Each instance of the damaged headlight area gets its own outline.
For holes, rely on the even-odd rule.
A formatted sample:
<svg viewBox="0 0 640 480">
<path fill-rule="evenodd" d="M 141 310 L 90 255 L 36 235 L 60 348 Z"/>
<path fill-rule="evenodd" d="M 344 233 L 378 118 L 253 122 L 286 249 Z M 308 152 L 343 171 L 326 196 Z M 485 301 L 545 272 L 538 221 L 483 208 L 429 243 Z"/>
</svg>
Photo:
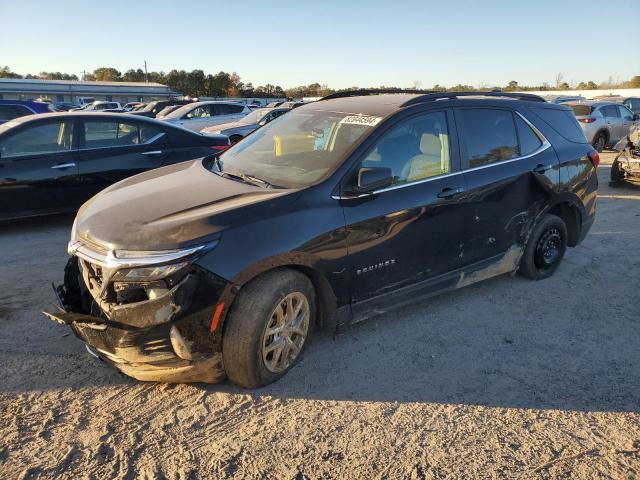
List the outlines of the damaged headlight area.
<svg viewBox="0 0 640 480">
<path fill-rule="evenodd" d="M 112 250 L 85 239 L 72 240 L 68 248 L 72 256 L 65 268 L 64 284 L 55 288 L 59 301 L 58 311 L 44 313 L 50 320 L 69 325 L 75 334 L 85 342 L 92 352 L 127 374 L 141 380 L 216 382 L 224 376 L 221 360 L 221 335 L 211 329 L 212 316 L 224 293 L 232 290 L 232 285 L 226 280 L 198 266 L 196 260 L 203 253 L 215 247 L 216 243 L 170 251 L 152 252 Z"/>
</svg>

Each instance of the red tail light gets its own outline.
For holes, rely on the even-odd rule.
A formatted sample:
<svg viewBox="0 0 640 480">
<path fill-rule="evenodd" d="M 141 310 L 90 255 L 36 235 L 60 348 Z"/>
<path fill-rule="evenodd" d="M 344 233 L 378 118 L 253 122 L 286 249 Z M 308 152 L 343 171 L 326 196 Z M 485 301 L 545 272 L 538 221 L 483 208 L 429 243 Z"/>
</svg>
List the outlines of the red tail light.
<svg viewBox="0 0 640 480">
<path fill-rule="evenodd" d="M 596 120 L 594 118 L 588 117 L 586 118 L 579 119 L 580 122 L 585 123 L 592 123 Z"/>
<path fill-rule="evenodd" d="M 588 156 L 591 161 L 596 168 L 598 167 L 600 162 L 600 158 L 598 152 L 595 150 L 593 150 L 588 153 Z"/>
<path fill-rule="evenodd" d="M 210 148 L 215 151 L 219 152 L 223 152 L 224 151 L 230 147 L 230 145 L 212 145 L 208 148 Z"/>
</svg>

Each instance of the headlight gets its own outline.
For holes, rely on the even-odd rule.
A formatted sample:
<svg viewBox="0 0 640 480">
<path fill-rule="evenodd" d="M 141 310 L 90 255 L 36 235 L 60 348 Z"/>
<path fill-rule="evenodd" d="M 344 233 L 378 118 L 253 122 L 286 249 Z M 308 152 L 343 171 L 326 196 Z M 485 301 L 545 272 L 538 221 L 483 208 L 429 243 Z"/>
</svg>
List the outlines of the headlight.
<svg viewBox="0 0 640 480">
<path fill-rule="evenodd" d="M 121 281 L 138 282 L 159 280 L 170 276 L 178 272 L 188 266 L 190 262 L 186 261 L 173 264 L 157 266 L 152 266 L 136 268 L 123 269 L 116 271 L 112 279 L 115 281 Z"/>
</svg>

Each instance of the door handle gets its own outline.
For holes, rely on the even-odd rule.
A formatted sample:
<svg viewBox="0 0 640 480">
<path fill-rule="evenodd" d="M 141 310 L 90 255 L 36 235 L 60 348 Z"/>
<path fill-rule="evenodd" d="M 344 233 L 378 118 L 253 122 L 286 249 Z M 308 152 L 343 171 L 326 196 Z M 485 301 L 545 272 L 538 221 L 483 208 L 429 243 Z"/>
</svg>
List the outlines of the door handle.
<svg viewBox="0 0 640 480">
<path fill-rule="evenodd" d="M 532 170 L 534 173 L 543 174 L 548 170 L 552 168 L 552 166 L 551 165 L 547 165 L 539 164 Z"/>
<path fill-rule="evenodd" d="M 71 162 L 73 163 L 69 163 L 59 164 L 51 166 L 51 169 L 64 169 L 77 166 L 75 162 Z"/>
<path fill-rule="evenodd" d="M 147 155 L 151 156 L 155 155 L 159 155 L 163 153 L 161 150 L 158 150 L 154 151 L 142 152 L 142 155 Z"/>
<path fill-rule="evenodd" d="M 452 197 L 464 191 L 464 188 L 460 187 L 455 188 L 449 187 L 447 187 L 437 194 L 438 199 L 439 198 L 443 198 L 447 199 Z"/>
</svg>

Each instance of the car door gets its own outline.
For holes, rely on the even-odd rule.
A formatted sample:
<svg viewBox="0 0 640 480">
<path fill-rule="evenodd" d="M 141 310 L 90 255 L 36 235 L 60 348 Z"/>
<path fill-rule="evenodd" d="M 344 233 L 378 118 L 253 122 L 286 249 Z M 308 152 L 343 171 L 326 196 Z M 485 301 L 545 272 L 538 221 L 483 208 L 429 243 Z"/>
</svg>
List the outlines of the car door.
<svg viewBox="0 0 640 480">
<path fill-rule="evenodd" d="M 618 111 L 617 105 L 605 105 L 600 108 L 601 113 L 603 114 L 607 128 L 609 132 L 609 144 L 614 144 L 619 141 L 623 134 L 622 132 L 623 128 L 619 110 Z"/>
<path fill-rule="evenodd" d="M 345 217 L 354 313 L 356 318 L 371 308 L 371 302 L 364 301 L 401 288 L 416 284 L 425 285 L 427 281 L 459 267 L 458 246 L 463 239 L 463 226 L 457 196 L 465 187 L 463 175 L 459 171 L 459 158 L 452 115 L 450 111 L 440 110 L 417 114 L 405 119 L 388 128 L 362 158 L 357 163 L 356 168 L 386 167 L 391 169 L 393 177 L 392 185 L 361 198 L 342 197 L 341 202 Z M 346 185 L 355 182 L 355 178 L 348 178 Z"/>
<path fill-rule="evenodd" d="M 518 255 L 528 223 L 543 201 L 553 194 L 559 181 L 559 164 L 556 154 L 542 135 L 522 113 L 506 108 L 455 108 L 456 122 L 460 136 L 460 149 L 467 190 L 460 199 L 468 216 L 463 219 L 467 229 L 461 253 L 465 267 L 479 266 L 484 262 L 501 261 L 507 253 L 514 262 Z"/>
<path fill-rule="evenodd" d="M 120 120 L 113 117 L 92 119 L 83 117 L 80 124 L 79 179 L 85 197 L 89 198 L 108 186 L 118 181 L 141 172 L 164 165 L 169 152 L 165 133 L 159 126 L 145 122 L 138 122 L 127 119 Z"/>
<path fill-rule="evenodd" d="M 626 137 L 629 133 L 631 126 L 633 126 L 636 121 L 634 118 L 634 114 L 625 106 L 620 105 L 616 108 L 618 108 L 621 119 L 621 138 Z"/>
<path fill-rule="evenodd" d="M 73 120 L 55 119 L 28 123 L 6 132 L 0 138 L 0 218 L 5 219 L 35 214 L 70 210 L 80 205 L 82 201 L 78 183 L 77 148 Z"/>
</svg>

